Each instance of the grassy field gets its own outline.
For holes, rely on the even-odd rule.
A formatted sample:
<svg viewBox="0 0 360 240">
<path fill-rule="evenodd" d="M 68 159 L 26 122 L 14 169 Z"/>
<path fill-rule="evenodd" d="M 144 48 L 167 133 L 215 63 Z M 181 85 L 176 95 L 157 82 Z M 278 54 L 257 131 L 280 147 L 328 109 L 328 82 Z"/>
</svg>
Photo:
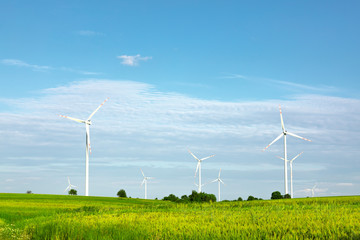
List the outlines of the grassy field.
<svg viewBox="0 0 360 240">
<path fill-rule="evenodd" d="M 360 239 L 360 196 L 273 200 L 234 202 L 178 204 L 167 201 L 73 196 L 25 194 L 0 194 L 0 239 L 146 239 Z"/>
</svg>

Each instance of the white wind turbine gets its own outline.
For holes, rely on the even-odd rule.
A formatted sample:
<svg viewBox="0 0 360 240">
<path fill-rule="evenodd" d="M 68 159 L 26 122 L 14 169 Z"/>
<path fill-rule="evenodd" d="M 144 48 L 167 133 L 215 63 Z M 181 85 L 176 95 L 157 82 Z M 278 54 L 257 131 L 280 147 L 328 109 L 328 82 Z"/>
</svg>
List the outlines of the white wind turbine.
<svg viewBox="0 0 360 240">
<path fill-rule="evenodd" d="M 142 184 L 141 182 L 141 187 L 144 183 L 145 184 L 144 188 L 145 186 L 145 199 L 147 199 L 147 181 L 150 179 L 155 179 L 152 177 L 146 177 L 143 172 L 142 169 L 140 169 L 144 178 L 143 179 Z"/>
<path fill-rule="evenodd" d="M 195 156 L 190 150 L 188 150 L 189 152 L 198 162 L 196 169 L 194 179 L 196 176 L 197 172 L 199 172 L 199 184 L 197 185 L 198 187 L 198 193 L 202 192 L 201 191 L 201 187 L 203 186 L 201 183 L 201 162 L 204 160 L 212 157 L 216 155 L 213 155 L 200 159 Z"/>
<path fill-rule="evenodd" d="M 315 184 L 311 190 L 312 196 L 313 198 L 315 195 L 315 189 L 317 184 Z"/>
<path fill-rule="evenodd" d="M 292 182 L 293 178 L 292 165 L 292 164 L 294 160 L 300 156 L 303 152 L 301 152 L 301 153 L 294 157 L 293 159 L 289 160 L 288 161 L 290 165 L 290 186 L 291 198 L 293 198 L 293 180 Z M 285 159 L 281 157 L 278 156 L 278 158 L 279 158 L 285 161 Z"/>
<path fill-rule="evenodd" d="M 221 183 L 225 185 L 225 184 L 220 177 L 221 169 L 220 167 L 218 178 L 212 181 L 213 182 L 218 182 L 218 201 L 220 202 L 221 201 L 220 196 L 220 183 Z"/>
<path fill-rule="evenodd" d="M 285 128 L 282 115 L 281 106 L 279 105 L 280 114 L 282 130 L 282 133 L 276 138 L 267 146 L 262 150 L 264 151 L 268 148 L 274 143 L 279 140 L 283 135 L 284 139 L 284 178 L 285 190 L 285 194 L 288 194 L 287 169 L 287 153 L 286 136 L 288 135 L 308 141 L 312 142 L 311 141 L 311 140 L 304 138 L 292 133 L 288 132 Z"/>
<path fill-rule="evenodd" d="M 64 190 L 64 192 L 69 191 L 73 188 L 77 188 L 77 186 L 71 184 L 70 181 L 69 176 L 68 179 L 68 185 L 69 183 L 68 187 Z"/>
<path fill-rule="evenodd" d="M 96 112 L 100 109 L 109 98 L 107 98 L 89 117 L 85 120 L 78 119 L 66 116 L 60 115 L 60 117 L 68 118 L 69 119 L 80 123 L 84 123 L 86 128 L 86 161 L 85 166 L 86 164 L 85 171 L 86 178 L 85 181 L 85 196 L 88 196 L 89 194 L 89 151 L 91 154 L 90 136 L 89 127 L 91 124 L 91 119 Z"/>
</svg>

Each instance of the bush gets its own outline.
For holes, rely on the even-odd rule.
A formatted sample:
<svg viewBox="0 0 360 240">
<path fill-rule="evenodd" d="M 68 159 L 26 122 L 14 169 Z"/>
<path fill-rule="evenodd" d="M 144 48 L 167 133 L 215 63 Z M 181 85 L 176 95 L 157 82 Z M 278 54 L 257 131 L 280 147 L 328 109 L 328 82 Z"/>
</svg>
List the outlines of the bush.
<svg viewBox="0 0 360 240">
<path fill-rule="evenodd" d="M 179 202 L 180 200 L 178 197 L 173 194 L 171 194 L 168 196 L 163 198 L 163 200 L 166 200 L 174 202 Z"/>
<path fill-rule="evenodd" d="M 291 199 L 291 198 L 290 194 L 285 194 L 284 197 L 286 199 Z"/>
<path fill-rule="evenodd" d="M 69 195 L 77 195 L 77 190 L 73 189 L 70 189 L 68 192 Z"/>
<path fill-rule="evenodd" d="M 117 196 L 120 197 L 126 198 L 127 197 L 126 193 L 124 189 L 122 189 L 118 191 Z"/>
<path fill-rule="evenodd" d="M 276 191 L 272 193 L 271 198 L 272 199 L 283 199 L 283 197 L 279 191 Z"/>
</svg>

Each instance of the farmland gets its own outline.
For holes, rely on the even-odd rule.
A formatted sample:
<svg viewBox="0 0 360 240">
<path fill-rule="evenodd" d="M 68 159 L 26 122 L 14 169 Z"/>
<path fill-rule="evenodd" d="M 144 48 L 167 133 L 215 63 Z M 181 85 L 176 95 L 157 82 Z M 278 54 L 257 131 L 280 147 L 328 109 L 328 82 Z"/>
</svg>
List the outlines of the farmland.
<svg viewBox="0 0 360 240">
<path fill-rule="evenodd" d="M 166 201 L 120 198 L 25 194 L 0 194 L 0 239 L 360 239 L 360 196 L 271 200 L 232 202 L 179 204 Z"/>
</svg>

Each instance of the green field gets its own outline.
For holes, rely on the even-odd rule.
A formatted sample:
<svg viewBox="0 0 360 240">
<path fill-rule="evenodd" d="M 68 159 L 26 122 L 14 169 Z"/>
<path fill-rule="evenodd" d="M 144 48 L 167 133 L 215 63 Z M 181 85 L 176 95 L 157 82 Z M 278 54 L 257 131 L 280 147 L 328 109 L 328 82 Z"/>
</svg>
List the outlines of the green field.
<svg viewBox="0 0 360 240">
<path fill-rule="evenodd" d="M 178 204 L 166 201 L 116 198 L 26 194 L 0 194 L 0 239 L 164 239 L 360 239 L 360 196 L 272 200 L 234 202 Z"/>
</svg>

